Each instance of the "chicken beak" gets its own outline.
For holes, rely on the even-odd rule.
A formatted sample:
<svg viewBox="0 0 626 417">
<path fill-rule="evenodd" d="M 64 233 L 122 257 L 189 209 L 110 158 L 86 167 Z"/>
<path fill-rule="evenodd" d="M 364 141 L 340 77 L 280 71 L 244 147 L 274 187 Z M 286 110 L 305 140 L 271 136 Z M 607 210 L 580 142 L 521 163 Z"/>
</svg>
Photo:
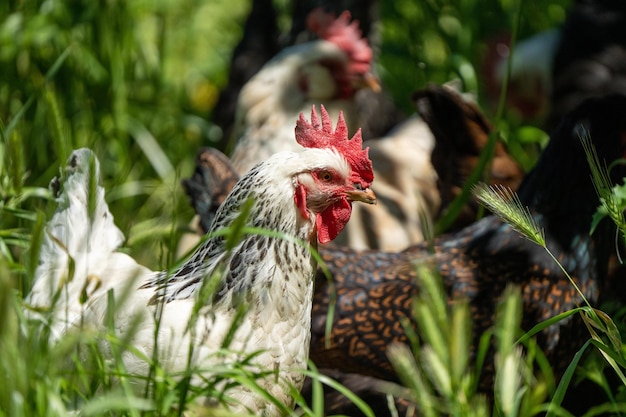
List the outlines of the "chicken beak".
<svg viewBox="0 0 626 417">
<path fill-rule="evenodd" d="M 377 200 L 376 196 L 373 191 L 369 188 L 365 189 L 366 190 L 360 189 L 356 189 L 349 191 L 346 193 L 348 197 L 351 201 L 356 201 L 363 202 L 369 204 L 376 204 Z"/>
<path fill-rule="evenodd" d="M 377 93 L 381 91 L 381 86 L 379 81 L 377 77 L 370 72 L 366 72 L 358 77 L 357 88 L 368 88 Z"/>
</svg>

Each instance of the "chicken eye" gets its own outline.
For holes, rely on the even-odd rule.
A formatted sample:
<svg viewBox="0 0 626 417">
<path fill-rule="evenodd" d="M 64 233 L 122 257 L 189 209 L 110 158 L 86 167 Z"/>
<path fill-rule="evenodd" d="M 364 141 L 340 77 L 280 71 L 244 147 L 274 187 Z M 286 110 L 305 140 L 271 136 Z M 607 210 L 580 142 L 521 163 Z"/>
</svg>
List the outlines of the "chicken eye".
<svg viewBox="0 0 626 417">
<path fill-rule="evenodd" d="M 321 171 L 319 175 L 319 178 L 324 182 L 328 182 L 332 181 L 333 177 L 330 171 Z"/>
</svg>

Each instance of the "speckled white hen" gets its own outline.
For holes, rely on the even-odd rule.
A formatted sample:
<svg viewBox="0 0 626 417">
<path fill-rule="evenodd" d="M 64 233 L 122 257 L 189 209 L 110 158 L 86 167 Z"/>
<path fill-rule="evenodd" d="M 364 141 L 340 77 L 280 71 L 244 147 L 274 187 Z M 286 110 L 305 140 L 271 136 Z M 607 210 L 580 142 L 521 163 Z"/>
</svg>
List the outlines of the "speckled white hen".
<svg viewBox="0 0 626 417">
<path fill-rule="evenodd" d="M 239 181 L 216 215 L 212 231 L 228 227 L 241 213 L 247 201 L 251 201 L 247 226 L 272 230 L 275 234 L 247 234 L 228 251 L 228 240 L 223 235 L 209 237 L 188 260 L 175 270 L 153 273 L 138 265 L 130 258 L 114 251 L 121 242 L 119 230 L 115 227 L 103 197 L 103 190 L 98 187 L 95 211 L 90 212 L 89 183 L 97 172 L 97 164 L 88 163 L 93 157 L 90 150 L 75 151 L 68 163 L 68 177 L 59 208 L 46 230 L 50 239 L 43 248 L 35 285 L 29 301 L 40 307 L 49 306 L 57 288 L 64 288 L 56 307 L 62 318 L 59 334 L 80 323 L 98 328 L 103 325 L 107 307 L 106 291 L 112 289 L 116 298 L 115 329 L 123 337 L 136 319 L 140 323 L 129 339 L 136 350 L 126 350 L 123 358 L 128 371 L 139 376 L 148 374 L 148 362 L 141 356 L 152 357 L 155 344 L 155 308 L 163 307 L 157 336 L 159 360 L 171 372 L 185 371 L 191 347 L 192 366 L 208 370 L 201 376 L 209 378 L 211 365 L 224 365 L 258 351 L 251 364 L 251 370 L 274 372 L 271 376 L 256 380 L 260 385 L 289 407 L 293 402 L 288 387 L 301 388 L 307 363 L 310 335 L 310 320 L 315 263 L 307 244 L 325 243 L 335 238 L 349 220 L 353 201 L 375 203 L 375 197 L 370 188 L 373 177 L 371 162 L 362 146 L 360 130 L 350 141 L 344 120 L 340 116 L 336 130 L 323 107 L 321 121 L 313 109 L 310 123 L 301 115 L 296 125 L 295 138 L 305 149 L 298 153 L 285 152 L 277 154 L 255 167 Z M 237 386 L 225 393 L 231 398 L 230 411 L 246 411 L 265 416 L 280 415 L 280 408 L 244 386 Z M 227 355 L 218 353 L 241 305 L 246 313 L 237 326 Z M 94 282 L 100 284 L 81 305 L 82 288 Z M 68 280 L 68 255 L 80 266 Z M 207 297 L 202 290 L 209 281 L 217 284 L 217 290 Z M 97 244 L 109 234 L 113 237 L 103 250 Z M 119 255 L 123 262 L 113 265 Z"/>
</svg>

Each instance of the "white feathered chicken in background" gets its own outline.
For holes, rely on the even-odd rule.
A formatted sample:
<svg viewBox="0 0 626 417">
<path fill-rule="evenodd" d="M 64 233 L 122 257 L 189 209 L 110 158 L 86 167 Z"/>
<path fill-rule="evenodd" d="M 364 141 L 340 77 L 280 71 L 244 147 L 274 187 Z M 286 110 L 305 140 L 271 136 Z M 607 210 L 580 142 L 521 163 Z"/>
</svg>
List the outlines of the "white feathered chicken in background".
<svg viewBox="0 0 626 417">
<path fill-rule="evenodd" d="M 321 39 L 300 44 L 286 48 L 264 65 L 262 69 L 248 81 L 239 94 L 233 136 L 235 146 L 231 156 L 232 163 L 241 175 L 247 172 L 251 167 L 275 153 L 286 150 L 295 151 L 301 147 L 293 141 L 293 125 L 302 111 L 306 111 L 315 103 L 322 103 L 333 119 L 342 111 L 348 126 L 360 126 L 353 96 L 359 89 L 367 86 L 374 89 L 380 88 L 370 69 L 372 51 L 366 40 L 361 35 L 356 21 L 350 23 L 350 15 L 347 11 L 336 17 L 316 8 L 307 17 L 308 28 Z"/>
<path fill-rule="evenodd" d="M 325 243 L 335 238 L 350 218 L 352 201 L 376 202 L 370 187 L 373 177 L 372 167 L 359 132 L 349 141 L 347 128 L 341 114 L 335 131 L 328 114 L 323 107 L 321 121 L 313 109 L 310 124 L 301 115 L 296 126 L 296 139 L 305 149 L 298 153 L 282 152 L 255 167 L 238 181 L 232 192 L 217 212 L 212 232 L 228 227 L 251 202 L 247 226 L 272 230 L 275 234 L 246 234 L 229 250 L 231 244 L 225 236 L 210 236 L 189 259 L 173 272 L 151 272 L 135 263 L 130 257 L 114 252 L 122 241 L 122 233 L 116 228 L 106 205 L 103 188 L 90 186 L 98 178 L 98 166 L 90 150 L 75 150 L 68 163 L 66 186 L 59 200 L 59 208 L 49 224 L 33 291 L 28 300 L 34 307 L 49 308 L 58 290 L 61 295 L 54 307 L 63 320 L 57 334 L 69 331 L 68 327 L 82 325 L 103 329 L 108 302 L 105 291 L 112 289 L 116 300 L 115 329 L 124 341 L 126 336 L 134 349 L 125 351 L 123 357 L 127 370 L 139 376 L 147 376 L 149 365 L 144 357 L 151 358 L 155 347 L 155 308 L 163 308 L 157 338 L 159 361 L 170 372 L 184 372 L 191 351 L 192 365 L 206 370 L 202 377 L 210 377 L 210 365 L 224 365 L 258 351 L 251 364 L 252 371 L 266 371 L 273 375 L 257 380 L 261 387 L 287 405 L 292 405 L 289 387 L 301 388 L 304 378 L 300 371 L 307 366 L 315 262 L 306 244 Z M 246 410 L 265 416 L 279 415 L 280 411 L 273 403 L 243 386 L 236 386 L 225 394 L 233 399 L 230 409 L 237 412 Z M 226 356 L 218 353 L 242 305 L 246 314 L 238 323 L 229 348 L 233 353 Z M 208 296 L 201 290 L 216 277 L 217 291 Z M 91 283 L 97 283 L 87 298 L 80 295 Z M 139 326 L 129 335 L 128 326 L 139 319 Z M 77 267 L 71 268 L 70 257 Z M 96 188 L 95 196 L 88 193 Z"/>
<path fill-rule="evenodd" d="M 58 190 L 56 198 L 57 209 L 53 217 L 46 225 L 41 248 L 39 264 L 35 272 L 35 281 L 32 290 L 27 299 L 27 303 L 34 307 L 49 308 L 54 304 L 54 310 L 49 324 L 53 341 L 59 339 L 67 328 L 80 321 L 87 300 L 104 294 L 111 288 L 136 276 L 152 272 L 134 261 L 130 256 L 117 251 L 126 238 L 114 223 L 114 219 L 105 200 L 105 189 L 99 185 L 100 173 L 99 162 L 91 150 L 84 148 L 73 152 L 66 163 L 62 190 Z"/>
</svg>

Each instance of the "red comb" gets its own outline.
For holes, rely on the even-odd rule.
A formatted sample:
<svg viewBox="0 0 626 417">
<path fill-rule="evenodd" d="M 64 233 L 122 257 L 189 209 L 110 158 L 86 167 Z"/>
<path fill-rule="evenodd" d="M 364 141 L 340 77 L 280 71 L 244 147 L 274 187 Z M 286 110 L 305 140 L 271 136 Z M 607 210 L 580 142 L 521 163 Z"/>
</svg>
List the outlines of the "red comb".
<svg viewBox="0 0 626 417">
<path fill-rule="evenodd" d="M 362 140 L 361 129 L 358 129 L 351 139 L 348 139 L 348 130 L 342 112 L 339 115 L 337 125 L 334 131 L 332 122 L 328 113 L 323 105 L 320 106 L 321 110 L 321 122 L 313 104 L 311 114 L 311 123 L 307 121 L 301 112 L 295 128 L 296 141 L 305 148 L 335 148 L 348 162 L 352 169 L 353 175 L 352 181 L 359 184 L 365 189 L 370 187 L 374 177 L 372 167 L 372 163 L 368 156 L 368 152 L 369 148 L 362 149 Z"/>
<path fill-rule="evenodd" d="M 350 59 L 351 65 L 351 70 L 356 73 L 365 73 L 369 71 L 373 53 L 367 42 L 362 36 L 359 26 L 358 21 L 350 22 L 350 13 L 345 11 L 337 17 L 332 13 L 325 12 L 322 8 L 316 8 L 307 15 L 307 27 L 318 36 L 322 39 L 333 43 L 346 52 Z"/>
</svg>

